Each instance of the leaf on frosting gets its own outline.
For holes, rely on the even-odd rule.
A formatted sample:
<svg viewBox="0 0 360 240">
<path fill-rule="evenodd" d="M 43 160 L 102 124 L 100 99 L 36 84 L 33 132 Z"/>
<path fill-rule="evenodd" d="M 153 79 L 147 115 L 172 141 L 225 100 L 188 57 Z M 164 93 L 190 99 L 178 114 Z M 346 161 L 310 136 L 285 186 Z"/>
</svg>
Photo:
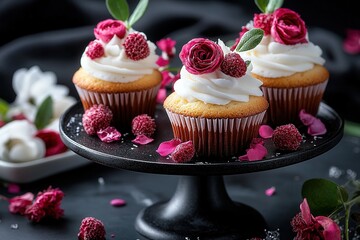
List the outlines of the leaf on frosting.
<svg viewBox="0 0 360 240">
<path fill-rule="evenodd" d="M 274 12 L 274 11 L 282 6 L 283 2 L 283 0 L 255 0 L 255 3 L 260 10 L 264 13 L 270 13 Z"/>
<path fill-rule="evenodd" d="M 125 22 L 126 21 L 128 20 L 129 16 L 129 8 L 128 4 L 126 0 L 106 0 L 106 5 L 109 12 L 114 18 Z"/>
<path fill-rule="evenodd" d="M 52 96 L 48 96 L 39 106 L 36 114 L 34 123 L 37 129 L 42 129 L 49 124 L 51 119 L 53 115 L 53 101 L 51 97 Z"/>
<path fill-rule="evenodd" d="M 0 98 L 0 120 L 4 120 L 3 121 L 6 119 L 6 115 L 9 109 L 10 108 L 8 103 L 4 100 Z"/>
<path fill-rule="evenodd" d="M 264 33 L 264 32 L 262 29 L 254 28 L 245 33 L 240 40 L 236 48 L 236 51 L 239 52 L 247 51 L 252 49 L 256 47 L 261 41 L 263 37 Z"/>
<path fill-rule="evenodd" d="M 143 15 L 147 8 L 148 4 L 148 0 L 140 0 L 138 4 L 134 10 L 134 11 L 131 15 L 129 19 L 128 26 L 128 28 L 132 28 L 130 27 L 135 24 Z"/>
<path fill-rule="evenodd" d="M 268 5 L 269 1 L 270 0 L 255 0 L 255 3 L 260 10 L 264 13 L 265 13 L 267 5 Z"/>
</svg>

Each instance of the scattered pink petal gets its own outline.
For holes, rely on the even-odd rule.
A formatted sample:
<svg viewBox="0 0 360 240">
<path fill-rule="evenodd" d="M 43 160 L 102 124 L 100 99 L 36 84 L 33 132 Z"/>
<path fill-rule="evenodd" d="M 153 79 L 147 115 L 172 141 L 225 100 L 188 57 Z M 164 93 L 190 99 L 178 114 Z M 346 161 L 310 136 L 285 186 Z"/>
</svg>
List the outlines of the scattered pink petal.
<svg viewBox="0 0 360 240">
<path fill-rule="evenodd" d="M 20 192 L 20 186 L 16 184 L 12 183 L 9 183 L 7 187 L 8 192 L 12 194 L 16 194 Z"/>
<path fill-rule="evenodd" d="M 251 145 L 250 143 L 250 148 L 246 150 L 246 154 L 239 157 L 239 160 L 242 161 L 254 161 L 261 160 L 266 156 L 268 152 L 266 148 L 262 139 L 258 138 L 254 138 L 252 141 Z"/>
<path fill-rule="evenodd" d="M 312 124 L 316 118 L 310 114 L 306 113 L 304 109 L 302 109 L 299 114 L 300 119 L 302 123 L 306 126 L 308 126 Z"/>
<path fill-rule="evenodd" d="M 157 152 L 162 156 L 166 156 L 170 154 L 175 150 L 176 146 L 180 144 L 181 142 L 181 140 L 179 139 L 171 139 L 173 140 L 163 142 L 161 143 L 156 151 Z"/>
<path fill-rule="evenodd" d="M 274 130 L 268 125 L 261 125 L 259 129 L 259 134 L 262 138 L 266 139 L 271 138 Z"/>
<path fill-rule="evenodd" d="M 34 199 L 34 195 L 32 193 L 28 192 L 20 196 L 12 197 L 14 198 L 9 199 L 9 206 L 8 208 L 11 213 L 16 214 L 25 215 L 26 209 L 31 206 Z"/>
<path fill-rule="evenodd" d="M 163 57 L 159 57 L 157 61 L 156 60 L 156 64 L 160 67 L 164 67 L 168 65 L 169 64 L 169 60 L 164 59 Z"/>
<path fill-rule="evenodd" d="M 162 104 L 164 101 L 166 97 L 166 89 L 164 88 L 160 88 L 162 89 L 159 89 L 156 100 L 157 103 Z"/>
<path fill-rule="evenodd" d="M 126 201 L 122 199 L 118 198 L 114 199 L 113 198 L 110 202 L 111 205 L 115 207 L 120 207 L 126 205 Z"/>
<path fill-rule="evenodd" d="M 110 126 L 103 129 L 102 129 L 98 131 L 97 130 L 97 134 L 101 141 L 108 143 L 115 141 L 120 140 L 121 134 L 120 132 L 116 130 L 116 128 Z"/>
<path fill-rule="evenodd" d="M 137 135 L 135 139 L 131 141 L 134 143 L 142 145 L 145 145 L 154 141 L 155 140 L 151 138 L 146 136 L 147 135 L 140 134 L 142 135 Z"/>
<path fill-rule="evenodd" d="M 343 43 L 343 47 L 346 52 L 350 54 L 359 54 L 360 52 L 360 30 L 358 29 L 348 29 L 346 38 Z"/>
<path fill-rule="evenodd" d="M 272 196 L 276 193 L 276 189 L 273 185 L 273 187 L 271 187 L 267 189 L 266 188 L 265 194 L 268 196 Z"/>
<path fill-rule="evenodd" d="M 325 134 L 327 131 L 326 127 L 325 126 L 320 119 L 315 119 L 315 120 L 309 127 L 308 125 L 308 129 L 307 133 L 312 136 L 316 136 Z"/>
</svg>

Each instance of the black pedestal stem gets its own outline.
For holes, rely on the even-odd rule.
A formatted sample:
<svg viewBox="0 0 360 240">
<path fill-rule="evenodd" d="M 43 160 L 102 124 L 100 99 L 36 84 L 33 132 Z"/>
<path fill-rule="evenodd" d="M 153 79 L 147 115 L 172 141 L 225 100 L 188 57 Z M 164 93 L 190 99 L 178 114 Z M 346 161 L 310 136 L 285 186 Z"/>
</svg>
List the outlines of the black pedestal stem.
<svg viewBox="0 0 360 240">
<path fill-rule="evenodd" d="M 240 203 L 236 203 L 231 200 L 225 188 L 224 181 L 222 176 L 181 176 L 175 193 L 169 201 L 157 203 L 149 207 L 142 210 L 137 217 L 135 224 L 136 230 L 145 237 L 156 240 L 198 240 L 209 239 L 214 240 L 249 239 L 253 237 L 264 237 L 264 230 L 266 227 L 265 219 L 254 209 L 246 205 Z"/>
</svg>

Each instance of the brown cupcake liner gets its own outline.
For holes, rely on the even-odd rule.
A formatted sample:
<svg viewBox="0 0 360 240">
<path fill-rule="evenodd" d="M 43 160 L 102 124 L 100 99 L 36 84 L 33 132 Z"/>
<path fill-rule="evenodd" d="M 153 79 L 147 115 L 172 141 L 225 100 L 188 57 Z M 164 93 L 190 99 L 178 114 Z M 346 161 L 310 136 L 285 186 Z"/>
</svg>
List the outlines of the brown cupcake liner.
<svg viewBox="0 0 360 240">
<path fill-rule="evenodd" d="M 268 124 L 275 126 L 291 123 L 298 125 L 302 124 L 299 118 L 299 112 L 303 109 L 308 113 L 316 116 L 327 85 L 328 80 L 318 84 L 306 87 L 288 88 L 276 88 L 266 87 L 262 86 L 262 90 L 265 98 L 269 101 L 269 107 L 266 114 L 264 121 Z"/>
<path fill-rule="evenodd" d="M 213 119 L 198 117 L 192 117 L 186 116 L 172 112 L 166 109 L 166 111 L 170 120 L 175 138 L 180 138 L 183 142 L 191 140 L 193 142 L 197 156 L 202 157 L 209 157 L 208 161 L 221 159 L 229 157 L 238 157 L 244 150 L 248 148 L 250 143 L 254 137 L 257 137 L 259 127 L 263 120 L 265 113 L 265 111 L 258 114 L 243 118 L 217 118 Z"/>
<path fill-rule="evenodd" d="M 141 114 L 147 114 L 151 116 L 154 116 L 156 104 L 156 99 L 160 84 L 152 88 L 140 91 L 129 92 L 119 93 L 108 93 L 94 92 L 83 89 L 75 85 L 76 89 L 78 93 L 83 106 L 85 110 L 96 104 L 102 104 L 108 106 L 112 110 L 113 116 L 113 122 L 114 126 L 120 130 L 124 130 L 128 131 L 131 127 L 131 122 L 134 117 Z"/>
</svg>

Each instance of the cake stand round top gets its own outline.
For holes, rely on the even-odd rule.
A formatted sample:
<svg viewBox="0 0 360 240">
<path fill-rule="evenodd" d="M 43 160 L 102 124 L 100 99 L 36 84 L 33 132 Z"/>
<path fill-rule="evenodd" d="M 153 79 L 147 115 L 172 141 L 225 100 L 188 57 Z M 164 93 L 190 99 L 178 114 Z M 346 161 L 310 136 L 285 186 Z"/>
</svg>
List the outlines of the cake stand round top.
<svg viewBox="0 0 360 240">
<path fill-rule="evenodd" d="M 286 166 L 304 161 L 317 156 L 333 148 L 341 139 L 343 135 L 344 122 L 340 116 L 330 107 L 324 103 L 321 103 L 317 117 L 319 117 L 326 126 L 328 132 L 324 135 L 316 137 L 310 136 L 305 133 L 306 129 L 299 129 L 304 136 L 304 140 L 299 150 L 292 152 L 281 152 L 276 150 L 270 139 L 265 139 L 265 145 L 268 150 L 268 153 L 265 159 L 257 161 L 239 161 L 235 158 L 231 158 L 227 161 L 216 161 L 216 159 L 207 159 L 209 160 L 195 159 L 188 163 L 177 163 L 168 157 L 161 157 L 156 151 L 160 143 L 173 139 L 173 134 L 169 120 L 165 111 L 161 105 L 157 106 L 155 117 L 157 128 L 156 132 L 154 136 L 154 141 L 146 145 L 136 145 L 131 141 L 135 137 L 131 134 L 125 133 L 120 141 L 108 143 L 103 142 L 96 136 L 90 136 L 83 130 L 82 123 L 82 115 L 84 111 L 80 102 L 68 109 L 63 115 L 60 120 L 60 134 L 63 141 L 68 148 L 78 154 L 95 162 L 109 167 L 142 172 L 153 173 L 177 175 L 225 175 L 245 173 L 267 170 Z"/>
</svg>

